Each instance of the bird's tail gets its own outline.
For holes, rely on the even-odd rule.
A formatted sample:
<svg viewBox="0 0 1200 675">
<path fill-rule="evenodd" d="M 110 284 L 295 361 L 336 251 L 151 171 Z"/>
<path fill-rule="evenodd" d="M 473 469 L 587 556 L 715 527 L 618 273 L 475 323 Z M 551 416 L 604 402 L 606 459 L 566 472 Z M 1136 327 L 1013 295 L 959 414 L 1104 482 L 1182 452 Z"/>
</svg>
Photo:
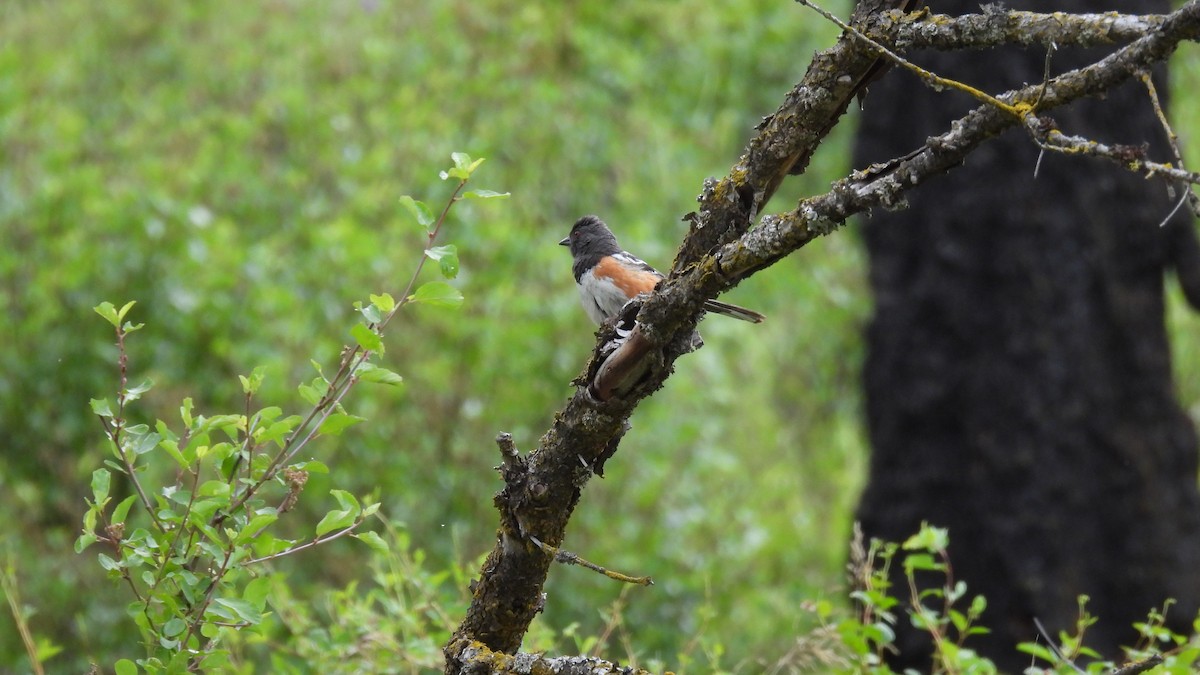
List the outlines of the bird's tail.
<svg viewBox="0 0 1200 675">
<path fill-rule="evenodd" d="M 704 309 L 709 312 L 715 313 L 753 323 L 760 323 L 764 321 L 765 316 L 757 312 L 738 306 L 714 300 L 707 300 L 704 304 Z"/>
</svg>

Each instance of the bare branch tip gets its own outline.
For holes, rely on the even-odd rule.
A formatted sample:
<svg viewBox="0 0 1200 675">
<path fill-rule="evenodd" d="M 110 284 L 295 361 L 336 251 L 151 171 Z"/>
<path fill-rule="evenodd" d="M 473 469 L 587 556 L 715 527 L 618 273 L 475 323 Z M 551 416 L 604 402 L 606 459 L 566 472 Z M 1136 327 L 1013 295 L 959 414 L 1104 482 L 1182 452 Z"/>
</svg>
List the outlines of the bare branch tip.
<svg viewBox="0 0 1200 675">
<path fill-rule="evenodd" d="M 513 441 L 512 433 L 507 432 L 502 432 L 496 436 L 495 441 L 499 448 L 503 461 L 506 466 L 513 466 L 519 463 L 520 458 L 520 454 Z"/>
</svg>

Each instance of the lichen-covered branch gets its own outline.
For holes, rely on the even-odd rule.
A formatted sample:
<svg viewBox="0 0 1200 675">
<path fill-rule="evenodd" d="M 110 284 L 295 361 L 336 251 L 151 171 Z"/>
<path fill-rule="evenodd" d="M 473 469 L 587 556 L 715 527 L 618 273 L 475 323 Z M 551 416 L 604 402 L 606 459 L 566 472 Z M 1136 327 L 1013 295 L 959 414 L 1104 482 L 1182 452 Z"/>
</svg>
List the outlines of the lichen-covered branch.
<svg viewBox="0 0 1200 675">
<path fill-rule="evenodd" d="M 867 36 L 899 51 L 915 49 L 935 49 L 941 51 L 995 47 L 1000 45 L 1089 47 L 1130 43 L 1159 28 L 1166 19 L 1164 15 L 1126 15 L 1114 13 L 1094 14 L 1041 13 L 997 10 L 988 5 L 983 13 L 953 17 L 945 15 L 921 14 L 902 15 L 887 13 L 880 16 L 877 23 L 867 31 Z"/>
<path fill-rule="evenodd" d="M 779 260 L 815 238 L 841 226 L 849 216 L 877 207 L 892 208 L 902 205 L 904 192 L 958 165 L 981 144 L 1027 119 L 991 105 L 983 105 L 951 124 L 949 130 L 908 155 L 868 169 L 835 183 L 828 193 L 802 201 L 792 212 L 762 218 L 761 225 L 718 251 L 695 270 L 669 285 L 685 289 L 695 288 L 703 294 L 718 293 Z M 1194 0 L 1166 18 L 1157 30 L 1091 65 L 998 97 L 1007 106 L 1029 106 L 1028 114 L 1044 113 L 1078 99 L 1102 94 L 1171 55 L 1181 41 L 1200 39 L 1200 5 Z M 660 296 L 675 289 L 661 289 Z M 647 302 L 648 306 L 657 301 L 657 297 Z"/>
<path fill-rule="evenodd" d="M 457 645 L 457 659 L 466 664 L 471 664 L 460 672 L 496 675 L 651 675 L 650 671 L 632 667 L 623 667 L 601 658 L 580 656 L 549 657 L 544 655 L 527 653 L 511 654 L 496 652 L 477 642 L 464 642 Z"/>
<path fill-rule="evenodd" d="M 1097 157 L 1111 161 L 1128 170 L 1143 174 L 1148 178 L 1159 175 L 1184 183 L 1195 184 L 1200 183 L 1200 173 L 1188 171 L 1171 165 L 1153 161 L 1148 158 L 1146 145 L 1135 145 L 1107 144 L 1096 140 L 1078 136 L 1065 134 L 1051 124 L 1052 120 L 1039 124 L 1037 118 L 1032 118 L 1026 125 L 1037 144 L 1043 149 L 1064 154 L 1085 155 Z"/>
<path fill-rule="evenodd" d="M 845 33 L 833 48 L 816 53 L 803 79 L 788 93 L 778 111 L 764 118 L 743 155 L 724 179 L 705 182 L 698 211 L 685 217 L 692 225 L 673 266 L 671 275 L 678 275 L 708 253 L 744 234 L 787 175 L 802 173 L 818 147 L 853 100 L 879 71 L 880 54 Z M 1008 12 L 990 10 L 980 14 L 952 17 L 921 12 L 905 13 L 893 11 L 864 14 L 858 10 L 850 23 L 872 41 L 900 52 L 919 48 L 956 49 L 992 47 L 1004 44 L 1093 46 L 1129 42 L 1160 28 L 1167 19 L 1161 16 Z M 916 3 L 899 3 L 908 9 Z"/>
<path fill-rule="evenodd" d="M 802 169 L 877 64 L 879 54 L 855 37 L 845 36 L 832 48 L 818 53 L 804 76 L 773 115 L 766 118 L 727 177 L 706 183 L 698 211 L 687 216 L 692 225 L 667 281 L 640 305 L 630 305 L 617 323 L 601 327 L 591 362 L 577 381 L 582 386 L 559 413 L 532 453 L 521 456 L 507 439 L 500 439 L 504 487 L 494 500 L 501 515 L 496 544 L 471 587 L 472 603 L 464 620 L 445 647 L 447 673 L 534 672 L 518 669 L 515 654 L 529 625 L 544 603 L 542 589 L 556 550 L 561 549 L 567 523 L 585 485 L 615 451 L 637 404 L 663 386 L 677 358 L 695 347 L 694 330 L 705 302 L 791 253 L 817 236 L 833 231 L 850 216 L 874 208 L 900 206 L 908 190 L 960 164 L 974 149 L 1032 114 L 1043 114 L 1079 98 L 1103 93 L 1151 65 L 1166 59 L 1181 41 L 1200 38 L 1200 0 L 1193 0 L 1166 18 L 1144 18 L 1147 34 L 1095 64 L 999 97 L 1005 107 L 983 104 L 914 152 L 838 181 L 827 194 L 806 199 L 788 213 L 759 218 L 759 211 L 787 175 Z M 876 38 L 877 15 L 856 15 L 855 26 Z M 1109 32 L 1132 38 L 1126 24 Z M 993 16 L 985 25 L 1008 25 Z"/>
<path fill-rule="evenodd" d="M 724 179 L 706 181 L 697 212 L 686 216 L 692 225 L 672 266 L 671 276 L 678 276 L 717 247 L 729 243 L 748 230 L 757 217 L 760 208 L 767 203 L 787 176 L 803 173 L 816 149 L 836 124 L 854 98 L 880 70 L 880 59 L 876 52 L 852 36 L 843 35 L 833 47 L 815 54 L 802 80 L 789 92 L 776 112 L 764 118 L 743 154 Z M 877 20 L 882 10 L 895 7 L 912 9 L 917 0 L 860 0 L 850 23 L 864 31 Z"/>
</svg>

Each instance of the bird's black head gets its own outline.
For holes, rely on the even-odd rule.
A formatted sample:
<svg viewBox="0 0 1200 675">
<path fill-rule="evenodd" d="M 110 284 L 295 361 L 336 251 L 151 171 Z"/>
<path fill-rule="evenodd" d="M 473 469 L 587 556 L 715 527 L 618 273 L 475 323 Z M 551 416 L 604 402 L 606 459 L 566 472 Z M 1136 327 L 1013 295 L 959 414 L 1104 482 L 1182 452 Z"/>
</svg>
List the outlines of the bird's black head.
<svg viewBox="0 0 1200 675">
<path fill-rule="evenodd" d="M 562 239 L 558 244 L 569 247 L 572 254 L 577 260 L 582 257 L 597 260 L 603 256 L 616 254 L 622 250 L 613 234 L 601 219 L 593 215 L 586 215 L 575 222 L 568 236 Z"/>
</svg>

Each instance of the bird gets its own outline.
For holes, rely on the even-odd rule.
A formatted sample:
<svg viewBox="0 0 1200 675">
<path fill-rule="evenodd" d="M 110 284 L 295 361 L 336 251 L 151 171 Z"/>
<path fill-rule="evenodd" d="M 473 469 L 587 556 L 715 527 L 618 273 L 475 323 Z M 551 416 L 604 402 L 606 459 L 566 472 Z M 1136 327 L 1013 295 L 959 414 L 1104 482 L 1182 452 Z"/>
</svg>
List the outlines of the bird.
<svg viewBox="0 0 1200 675">
<path fill-rule="evenodd" d="M 622 249 L 609 227 L 596 215 L 587 215 L 576 220 L 567 237 L 559 241 L 559 245 L 568 247 L 573 257 L 573 272 L 585 312 L 592 321 L 599 326 L 620 312 L 625 305 L 640 294 L 651 292 L 664 276 L 647 263 Z M 742 307 L 710 299 L 705 301 L 703 306 L 706 311 L 754 323 L 760 323 L 766 318 L 762 314 Z"/>
</svg>

